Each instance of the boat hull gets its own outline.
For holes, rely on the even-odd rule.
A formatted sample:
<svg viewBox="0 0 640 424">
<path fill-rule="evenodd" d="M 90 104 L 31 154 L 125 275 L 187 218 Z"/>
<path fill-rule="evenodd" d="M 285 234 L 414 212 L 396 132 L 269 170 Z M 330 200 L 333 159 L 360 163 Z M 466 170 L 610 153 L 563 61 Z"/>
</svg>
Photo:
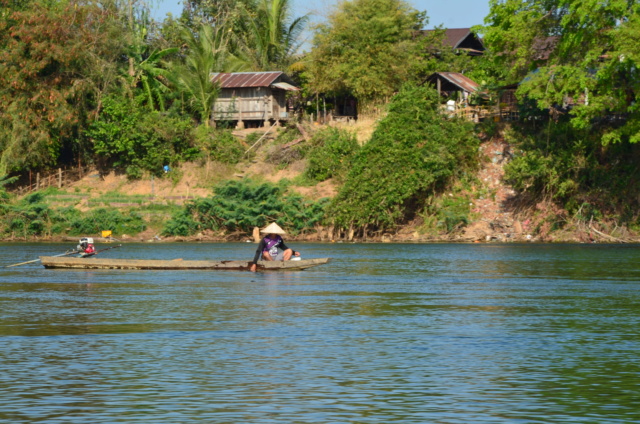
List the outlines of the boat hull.
<svg viewBox="0 0 640 424">
<path fill-rule="evenodd" d="M 41 256 L 40 261 L 46 269 L 111 269 L 134 270 L 249 270 L 252 261 L 219 261 L 197 260 L 184 260 L 180 259 L 168 260 L 113 259 L 100 258 L 96 257 L 77 258 L 46 256 Z M 283 261 L 262 261 L 258 263 L 258 271 L 287 271 L 300 270 L 328 263 L 330 258 Z"/>
</svg>

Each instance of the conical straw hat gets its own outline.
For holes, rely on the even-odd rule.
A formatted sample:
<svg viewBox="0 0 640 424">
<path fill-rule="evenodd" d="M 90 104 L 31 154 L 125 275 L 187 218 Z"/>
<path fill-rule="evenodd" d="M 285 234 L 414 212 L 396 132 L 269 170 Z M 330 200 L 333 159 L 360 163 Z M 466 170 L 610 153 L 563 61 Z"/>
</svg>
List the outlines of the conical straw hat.
<svg viewBox="0 0 640 424">
<path fill-rule="evenodd" d="M 269 225 L 260 231 L 261 233 L 268 234 L 278 234 L 282 235 L 287 233 L 283 230 L 283 229 L 274 222 Z"/>
</svg>

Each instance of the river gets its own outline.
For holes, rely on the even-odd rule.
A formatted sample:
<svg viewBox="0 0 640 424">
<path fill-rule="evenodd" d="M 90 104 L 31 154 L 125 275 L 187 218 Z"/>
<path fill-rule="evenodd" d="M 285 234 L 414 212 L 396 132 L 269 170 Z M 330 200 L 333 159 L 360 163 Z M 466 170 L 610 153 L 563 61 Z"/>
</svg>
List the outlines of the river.
<svg viewBox="0 0 640 424">
<path fill-rule="evenodd" d="M 232 271 L 189 271 L 45 270 L 38 262 L 0 270 L 0 423 L 257 423 L 640 423 L 640 245 L 448 244 L 403 244 L 291 243 L 305 258 L 332 257 L 331 263 L 304 271 L 284 273 L 256 273 Z M 111 258 L 247 259 L 253 256 L 255 245 L 246 243 L 208 244 L 127 244 L 100 255 Z M 0 244 L 0 266 L 65 252 L 73 244 Z"/>
</svg>

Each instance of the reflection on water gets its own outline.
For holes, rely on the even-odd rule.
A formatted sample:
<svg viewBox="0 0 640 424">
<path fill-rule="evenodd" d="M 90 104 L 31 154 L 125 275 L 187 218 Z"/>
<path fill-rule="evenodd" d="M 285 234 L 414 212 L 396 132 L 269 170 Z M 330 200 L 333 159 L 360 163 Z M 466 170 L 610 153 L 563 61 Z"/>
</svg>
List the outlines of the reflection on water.
<svg viewBox="0 0 640 424">
<path fill-rule="evenodd" d="M 284 423 L 570 423 L 640 423 L 640 366 L 637 359 L 640 354 L 640 275 L 638 246 L 550 245 L 452 245 L 297 244 L 305 257 L 334 257 L 330 264 L 300 272 L 270 273 L 185 271 L 47 270 L 37 263 L 0 270 L 0 423 Z M 219 259 L 245 259 L 253 256 L 253 244 L 221 244 L 126 245 L 109 251 L 104 257 Z M 68 246 L 51 244 L 0 245 L 1 266 L 65 251 Z"/>
</svg>

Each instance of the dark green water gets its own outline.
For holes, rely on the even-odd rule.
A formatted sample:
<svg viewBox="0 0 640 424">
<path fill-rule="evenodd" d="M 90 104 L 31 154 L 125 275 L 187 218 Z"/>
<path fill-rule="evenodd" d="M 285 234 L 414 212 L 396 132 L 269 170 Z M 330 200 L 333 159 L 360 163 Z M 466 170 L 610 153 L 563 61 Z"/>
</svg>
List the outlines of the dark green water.
<svg viewBox="0 0 640 424">
<path fill-rule="evenodd" d="M 334 262 L 317 268 L 283 274 L 224 271 L 219 272 L 46 270 L 38 263 L 0 270 L 0 423 L 548 423 L 640 423 L 640 246 L 570 245 L 466 245 L 312 244 L 290 243 L 307 258 L 332 256 Z M 103 257 L 219 259 L 251 259 L 255 244 L 133 244 L 105 252 Z M 71 245 L 35 244 L 0 244 L 0 266 L 66 251 Z"/>
</svg>

